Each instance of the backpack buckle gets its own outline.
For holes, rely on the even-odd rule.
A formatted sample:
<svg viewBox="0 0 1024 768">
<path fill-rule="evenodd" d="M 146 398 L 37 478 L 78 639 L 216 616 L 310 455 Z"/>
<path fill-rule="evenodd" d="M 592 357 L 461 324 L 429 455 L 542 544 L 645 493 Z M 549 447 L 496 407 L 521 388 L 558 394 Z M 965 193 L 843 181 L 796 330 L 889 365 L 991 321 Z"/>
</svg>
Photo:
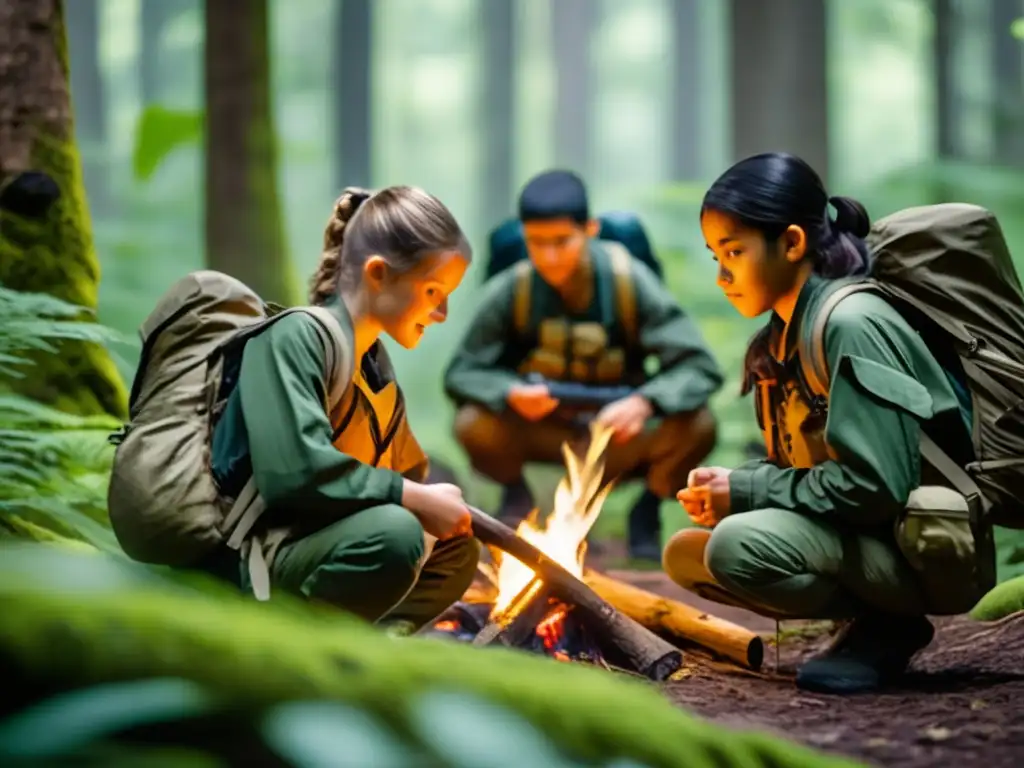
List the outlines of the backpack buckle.
<svg viewBox="0 0 1024 768">
<path fill-rule="evenodd" d="M 124 424 L 121 428 L 109 434 L 107 438 L 107 442 L 112 445 L 117 446 L 121 445 L 127 437 L 131 429 L 131 424 Z"/>
</svg>

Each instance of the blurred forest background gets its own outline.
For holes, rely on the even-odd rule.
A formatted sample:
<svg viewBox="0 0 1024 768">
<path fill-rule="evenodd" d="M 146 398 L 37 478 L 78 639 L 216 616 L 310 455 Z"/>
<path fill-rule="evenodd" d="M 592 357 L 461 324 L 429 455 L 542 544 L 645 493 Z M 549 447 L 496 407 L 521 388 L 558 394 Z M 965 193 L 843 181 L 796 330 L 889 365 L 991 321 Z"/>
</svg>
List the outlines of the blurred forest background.
<svg viewBox="0 0 1024 768">
<path fill-rule="evenodd" d="M 550 166 L 572 167 L 588 179 L 596 211 L 626 208 L 642 215 L 675 296 L 695 315 L 731 379 L 715 403 L 723 425 L 714 463 L 738 463 L 744 443 L 758 437 L 749 401 L 739 400 L 737 374 L 744 346 L 757 324 L 739 319 L 714 287 L 714 269 L 699 233 L 697 211 L 703 190 L 730 162 L 760 150 L 789 150 L 802 155 L 826 177 L 831 193 L 859 197 L 875 219 L 905 206 L 950 201 L 978 203 L 996 212 L 1022 267 L 1024 256 L 1024 46 L 1019 37 L 1022 0 L 278 0 L 65 0 L 75 125 L 100 268 L 99 321 L 130 337 L 173 280 L 205 265 L 231 272 L 274 301 L 299 302 L 319 255 L 323 227 L 335 196 L 346 185 L 418 184 L 446 201 L 463 224 L 478 253 L 477 265 L 452 302 L 449 322 L 431 331 L 417 351 L 395 355 L 414 428 L 428 452 L 459 470 L 477 504 L 491 503 L 495 491 L 470 476 L 450 432 L 451 410 L 441 391 L 441 370 L 472 314 L 488 228 L 513 212 L 516 190 L 531 175 Z M 130 383 L 139 350 L 130 342 L 116 347 L 120 372 Z M 621 499 L 610 504 L 603 530 L 621 529 Z M 684 523 L 672 504 L 670 530 Z"/>
</svg>

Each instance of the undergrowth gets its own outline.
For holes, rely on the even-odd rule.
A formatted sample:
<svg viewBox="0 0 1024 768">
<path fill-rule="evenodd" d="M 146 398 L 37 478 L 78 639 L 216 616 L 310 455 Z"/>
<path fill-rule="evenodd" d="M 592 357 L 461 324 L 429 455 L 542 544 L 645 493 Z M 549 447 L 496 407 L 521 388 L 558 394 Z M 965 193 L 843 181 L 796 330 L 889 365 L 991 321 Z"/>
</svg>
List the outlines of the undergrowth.
<svg viewBox="0 0 1024 768">
<path fill-rule="evenodd" d="M 112 552 L 119 551 L 107 521 L 106 488 L 113 448 L 106 443 L 107 435 L 121 424 L 107 416 L 73 416 L 0 388 L 0 537 L 43 541 L 70 539 Z M 72 340 L 102 344 L 118 340 L 118 334 L 90 320 L 82 321 L 83 308 L 45 294 L 18 292 L 0 285 L 0 380 L 7 381 L 24 377 L 26 368 L 34 364 L 28 356 L 35 352 L 56 353 L 55 341 Z"/>
</svg>

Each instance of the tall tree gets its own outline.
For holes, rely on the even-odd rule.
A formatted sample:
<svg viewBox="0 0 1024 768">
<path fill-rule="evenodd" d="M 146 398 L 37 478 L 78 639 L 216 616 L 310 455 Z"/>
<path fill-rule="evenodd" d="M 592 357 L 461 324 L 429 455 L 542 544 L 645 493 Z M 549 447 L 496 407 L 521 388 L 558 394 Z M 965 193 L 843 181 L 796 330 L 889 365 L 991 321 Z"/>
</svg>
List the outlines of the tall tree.
<svg viewBox="0 0 1024 768">
<path fill-rule="evenodd" d="M 181 0 L 140 0 L 139 17 L 140 46 L 139 51 L 139 91 L 142 104 L 147 105 L 161 101 L 163 96 L 162 75 L 165 70 L 163 56 L 164 45 L 163 40 L 167 26 L 183 9 L 184 5 Z"/>
<path fill-rule="evenodd" d="M 242 279 L 265 299 L 286 303 L 298 299 L 286 250 L 277 181 L 277 151 L 270 88 L 270 63 L 267 0 L 205 0 L 206 41 L 204 54 L 206 115 L 205 124 L 205 224 L 207 266 Z"/>
<path fill-rule="evenodd" d="M 958 117 L 959 113 L 955 75 L 955 65 L 954 50 L 957 23 L 954 0 L 933 0 L 934 31 L 932 44 L 933 68 L 935 75 L 935 112 L 937 143 L 937 152 L 940 158 L 957 158 L 961 153 L 960 138 L 958 130 Z"/>
<path fill-rule="evenodd" d="M 700 96 L 703 50 L 699 26 L 700 0 L 670 0 L 669 5 L 672 47 L 670 113 L 669 155 L 672 178 L 678 180 L 692 179 L 700 176 L 701 138 L 700 134 L 701 114 Z"/>
<path fill-rule="evenodd" d="M 515 111 L 516 33 L 516 1 L 512 0 L 482 0 L 484 39 L 484 97 L 483 101 L 485 133 L 484 182 L 485 203 L 483 213 L 487 222 L 495 222 L 512 214 L 513 200 L 514 133 Z"/>
<path fill-rule="evenodd" d="M 991 42 L 992 68 L 994 84 L 993 125 L 994 160 L 998 163 L 1018 167 L 1024 167 L 1024 47 L 1011 35 L 1011 26 L 1014 21 L 1024 15 L 1024 2 L 1020 0 L 992 0 L 991 13 Z"/>
<path fill-rule="evenodd" d="M 107 97 L 100 56 L 101 25 L 99 16 L 100 0 L 75 0 L 66 6 L 70 63 L 71 90 L 75 106 L 76 137 L 81 151 L 84 176 L 93 215 L 102 215 L 108 212 L 110 207 L 109 173 L 107 156 L 108 136 Z"/>
<path fill-rule="evenodd" d="M 19 290 L 47 293 L 88 308 L 96 308 L 99 276 L 74 129 L 70 96 L 66 30 L 62 3 L 58 0 L 0 0 L 0 137 L 0 180 L 16 184 L 20 175 L 30 171 L 42 172 L 55 182 L 61 195 L 38 219 L 5 211 L 0 219 L 0 284 Z M 61 354 L 40 357 L 37 365 L 26 371 L 26 378 L 11 384 L 40 400 L 75 413 L 124 415 L 126 408 L 125 387 L 106 351 L 93 345 L 69 342 L 62 344 Z"/>
<path fill-rule="evenodd" d="M 599 18 L 598 3 L 594 0 L 551 0 L 554 54 L 556 74 L 555 143 L 556 163 L 585 175 L 590 169 L 593 134 L 591 130 L 594 80 L 591 56 L 591 40 Z"/>
<path fill-rule="evenodd" d="M 372 0 L 336 0 L 335 7 L 331 70 L 330 79 L 332 96 L 335 173 L 335 183 L 339 190 L 347 186 L 369 187 L 372 183 L 372 121 L 373 43 L 372 39 L 374 14 Z"/>
<path fill-rule="evenodd" d="M 825 0 L 731 0 L 730 24 L 732 85 L 731 90 L 732 140 L 734 160 L 765 151 L 787 151 L 801 156 L 826 179 L 828 172 L 828 148 L 826 30 Z"/>
</svg>

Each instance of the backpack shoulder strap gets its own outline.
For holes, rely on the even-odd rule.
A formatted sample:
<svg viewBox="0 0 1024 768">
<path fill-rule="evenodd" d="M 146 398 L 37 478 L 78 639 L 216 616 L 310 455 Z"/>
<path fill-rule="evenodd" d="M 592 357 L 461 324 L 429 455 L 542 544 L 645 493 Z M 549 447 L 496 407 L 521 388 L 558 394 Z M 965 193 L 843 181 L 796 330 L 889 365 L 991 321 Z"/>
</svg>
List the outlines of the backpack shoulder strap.
<svg viewBox="0 0 1024 768">
<path fill-rule="evenodd" d="M 354 374 L 355 365 L 349 339 L 336 316 L 324 307 L 317 306 L 296 307 L 293 311 L 300 311 L 310 316 L 316 321 L 315 325 L 326 350 L 325 365 L 325 381 L 327 385 L 328 413 L 340 402 Z"/>
<path fill-rule="evenodd" d="M 521 336 L 525 336 L 529 327 L 531 307 L 531 297 L 533 272 L 532 265 L 529 260 L 519 260 L 514 267 L 514 283 L 512 305 L 513 323 L 517 333 Z"/>
<path fill-rule="evenodd" d="M 868 290 L 873 290 L 873 286 L 867 281 L 846 284 L 835 289 L 825 298 L 816 315 L 813 326 L 809 335 L 801 334 L 798 341 L 800 365 L 804 380 L 812 395 L 818 397 L 828 397 L 830 383 L 830 374 L 824 340 L 827 323 L 831 314 L 841 301 L 852 294 Z"/>
<path fill-rule="evenodd" d="M 633 281 L 632 268 L 633 257 L 623 244 L 612 241 L 601 241 L 609 254 L 616 296 L 616 304 L 620 321 L 623 327 L 627 341 L 631 345 L 635 344 L 637 337 L 637 321 L 636 298 Z"/>
</svg>

